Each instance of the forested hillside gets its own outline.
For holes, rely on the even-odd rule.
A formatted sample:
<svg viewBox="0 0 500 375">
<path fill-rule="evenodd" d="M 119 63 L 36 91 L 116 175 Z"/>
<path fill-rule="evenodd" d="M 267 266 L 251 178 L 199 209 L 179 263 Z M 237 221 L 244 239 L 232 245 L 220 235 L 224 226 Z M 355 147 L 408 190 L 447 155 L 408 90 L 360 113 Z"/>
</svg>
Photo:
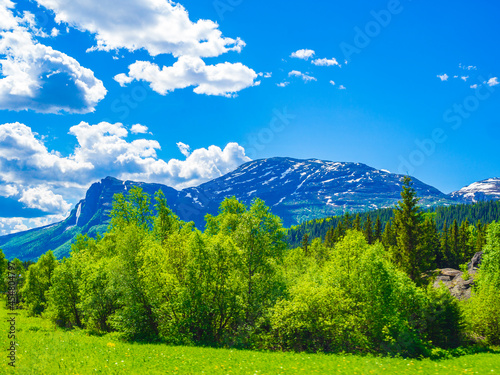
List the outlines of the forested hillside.
<svg viewBox="0 0 500 375">
<path fill-rule="evenodd" d="M 423 211 L 428 217 L 432 217 L 439 232 L 443 234 L 443 229 L 454 225 L 455 219 L 459 227 L 465 222 L 476 227 L 500 220 L 500 201 L 487 201 L 471 204 L 462 204 L 447 206 L 441 206 L 423 209 Z M 293 247 L 300 246 L 306 234 L 309 240 L 316 238 L 325 239 L 329 231 L 334 231 L 341 222 L 346 226 L 351 227 L 356 220 L 357 214 L 346 213 L 348 214 L 322 219 L 312 220 L 296 226 L 291 227 L 287 232 L 287 242 Z M 380 221 L 380 227 L 384 230 L 387 224 L 393 217 L 393 209 L 381 209 L 359 213 L 359 225 L 364 229 L 368 220 L 372 225 L 372 231 L 377 232 L 375 225 L 377 221 L 377 216 Z"/>
</svg>

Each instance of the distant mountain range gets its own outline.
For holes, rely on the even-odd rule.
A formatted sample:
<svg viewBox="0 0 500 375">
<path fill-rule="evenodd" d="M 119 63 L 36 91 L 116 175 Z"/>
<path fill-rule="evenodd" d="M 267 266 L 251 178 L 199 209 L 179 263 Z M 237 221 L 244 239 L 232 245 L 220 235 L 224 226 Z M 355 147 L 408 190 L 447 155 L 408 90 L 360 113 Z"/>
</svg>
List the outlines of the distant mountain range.
<svg viewBox="0 0 500 375">
<path fill-rule="evenodd" d="M 457 191 L 450 194 L 451 197 L 462 201 L 471 203 L 475 202 L 492 200 L 496 200 L 500 199 L 500 178 L 492 178 L 473 183 Z"/>
<path fill-rule="evenodd" d="M 59 258 L 69 254 L 71 244 L 78 233 L 87 233 L 92 236 L 105 231 L 109 223 L 109 213 L 112 207 L 113 195 L 119 193 L 126 194 L 133 186 L 138 186 L 151 195 L 161 189 L 173 211 L 184 221 L 193 221 L 200 230 L 204 228 L 204 217 L 207 213 L 217 214 L 219 205 L 225 198 L 234 196 L 248 206 L 254 198 L 262 198 L 271 209 L 273 213 L 281 217 L 286 227 L 308 220 L 341 214 L 347 211 L 356 212 L 391 207 L 400 199 L 402 175 L 393 174 L 387 171 L 375 169 L 364 164 L 323 161 L 315 159 L 301 160 L 289 158 L 271 158 L 249 162 L 223 176 L 198 186 L 179 191 L 164 185 L 120 180 L 108 177 L 92 185 L 87 192 L 85 198 L 79 202 L 64 221 L 44 227 L 0 237 L 0 246 L 9 260 L 16 257 L 22 260 L 34 260 L 51 248 Z M 413 177 L 414 186 L 423 206 L 447 205 L 480 200 L 500 198 L 500 179 L 485 180 L 447 195 Z"/>
</svg>

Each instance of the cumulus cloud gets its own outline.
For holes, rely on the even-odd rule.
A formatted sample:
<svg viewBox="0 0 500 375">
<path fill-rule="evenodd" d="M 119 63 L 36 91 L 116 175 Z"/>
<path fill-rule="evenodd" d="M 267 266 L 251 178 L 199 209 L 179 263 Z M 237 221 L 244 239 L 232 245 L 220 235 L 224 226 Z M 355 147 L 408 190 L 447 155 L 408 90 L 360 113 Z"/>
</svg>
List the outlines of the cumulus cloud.
<svg viewBox="0 0 500 375">
<path fill-rule="evenodd" d="M 339 90 L 346 90 L 346 87 L 344 85 L 340 85 L 339 88 Z"/>
<path fill-rule="evenodd" d="M 116 1 L 108 0 L 36 0 L 38 4 L 54 11 L 57 22 L 64 23 L 83 31 L 88 31 L 96 36 L 97 43 L 92 49 L 106 51 L 117 50 L 123 48 L 132 51 L 143 49 L 153 56 L 161 54 L 171 54 L 175 56 L 215 57 L 230 51 L 241 51 L 245 43 L 239 38 L 234 39 L 223 37 L 216 22 L 201 19 L 196 22 L 192 22 L 187 11 L 182 5 L 169 0 L 129 0 L 120 2 L 118 7 Z"/>
<path fill-rule="evenodd" d="M 184 156 L 189 157 L 190 153 L 191 155 L 190 146 L 181 142 L 177 142 L 177 144 L 176 144 L 179 150 Z"/>
<path fill-rule="evenodd" d="M 195 86 L 193 91 L 198 94 L 214 95 L 230 97 L 236 93 L 246 88 L 260 84 L 260 81 L 254 81 L 258 76 L 255 71 L 240 63 L 221 63 L 214 65 L 207 65 L 200 57 L 182 56 L 178 60 L 173 66 L 160 68 L 159 66 L 153 63 L 144 61 L 139 61 L 130 65 L 128 74 L 119 74 L 114 78 L 119 84 L 123 86 L 130 83 L 135 80 L 141 80 L 149 83 L 151 88 L 159 94 L 164 95 L 177 89 L 185 88 L 191 86 Z"/>
<path fill-rule="evenodd" d="M 329 83 L 334 86 L 337 84 L 332 80 L 330 80 Z"/>
<path fill-rule="evenodd" d="M 487 83 L 490 87 L 495 86 L 499 84 L 498 77 L 492 77 L 494 78 L 490 78 L 487 82 Z"/>
<path fill-rule="evenodd" d="M 312 57 L 314 56 L 315 52 L 314 50 L 306 49 L 301 49 L 294 52 L 290 55 L 290 57 L 295 58 L 304 59 L 302 60 L 307 60 Z"/>
<path fill-rule="evenodd" d="M 312 65 L 313 64 L 317 66 L 334 66 L 336 65 L 340 67 L 340 65 L 335 58 L 330 59 L 324 58 L 320 59 L 316 59 L 312 61 Z"/>
<path fill-rule="evenodd" d="M 470 76 L 461 76 L 460 78 L 465 82 L 466 82 L 469 77 Z"/>
<path fill-rule="evenodd" d="M 442 81 L 447 81 L 449 77 L 447 74 L 443 74 L 441 75 L 437 75 L 438 78 Z"/>
<path fill-rule="evenodd" d="M 36 186 L 38 187 L 31 188 L 24 190 L 19 201 L 25 204 L 28 208 L 32 208 L 39 209 L 45 212 L 60 212 L 65 213 L 69 211 L 72 206 L 64 200 L 62 196 L 63 195 L 55 194 L 46 186 Z"/>
<path fill-rule="evenodd" d="M 285 87 L 289 85 L 291 83 L 287 81 L 283 81 L 285 82 L 278 83 L 277 86 L 280 87 Z"/>
<path fill-rule="evenodd" d="M 1 0 L 0 5 L 0 65 L 2 75 L 0 82 L 0 109 L 18 110 L 32 110 L 43 113 L 58 113 L 62 111 L 73 113 L 86 113 L 94 111 L 98 102 L 103 99 L 107 92 L 102 82 L 96 78 L 91 70 L 83 67 L 74 58 L 36 41 L 34 35 L 43 36 L 35 26 L 34 16 L 30 13 L 25 13 L 24 18 L 14 17 L 13 12 L 14 4 L 7 0 Z"/>
<path fill-rule="evenodd" d="M 43 141 L 43 137 L 36 134 L 26 125 L 19 123 L 0 124 L 0 196 L 16 199 L 27 207 L 47 212 L 53 219 L 65 216 L 72 205 L 82 198 L 90 184 L 109 175 L 126 180 L 162 183 L 178 189 L 195 186 L 234 170 L 240 165 L 251 160 L 245 154 L 244 148 L 235 143 L 229 143 L 223 148 L 211 146 L 190 151 L 189 146 L 179 141 L 177 145 L 186 158 L 185 160 L 164 160 L 158 157 L 157 152 L 161 147 L 157 140 L 143 139 L 128 140 L 129 132 L 121 123 L 112 124 L 105 122 L 93 125 L 82 122 L 70 128 L 69 134 L 73 135 L 77 142 L 71 154 L 64 156 L 56 150 L 49 151 Z M 11 230 L 20 230 L 21 226 L 33 227 L 41 225 L 27 219 L 20 221 L 10 221 L 7 226 Z"/>
<path fill-rule="evenodd" d="M 302 78 L 304 82 L 314 81 L 318 81 L 317 80 L 316 78 L 303 73 L 299 71 L 293 70 L 289 72 L 288 76 L 291 77 L 298 77 Z"/>
<path fill-rule="evenodd" d="M 140 124 L 133 124 L 131 128 L 131 132 L 134 134 L 146 134 L 148 131 L 148 127 Z"/>
</svg>

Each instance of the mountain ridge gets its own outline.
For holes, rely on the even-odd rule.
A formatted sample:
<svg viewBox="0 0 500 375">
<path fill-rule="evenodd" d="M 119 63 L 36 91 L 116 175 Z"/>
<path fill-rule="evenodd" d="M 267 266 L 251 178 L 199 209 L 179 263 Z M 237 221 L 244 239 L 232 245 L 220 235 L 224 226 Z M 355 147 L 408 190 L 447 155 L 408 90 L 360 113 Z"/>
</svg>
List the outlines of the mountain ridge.
<svg viewBox="0 0 500 375">
<path fill-rule="evenodd" d="M 74 237 L 80 233 L 86 233 L 92 236 L 105 231 L 109 223 L 109 214 L 114 194 L 127 192 L 134 186 L 140 187 L 151 196 L 158 190 L 162 190 L 171 209 L 184 221 L 193 221 L 200 230 L 204 227 L 204 217 L 207 213 L 217 214 L 220 203 L 225 198 L 234 196 L 248 206 L 254 198 L 262 198 L 275 214 L 281 217 L 286 227 L 315 218 L 332 216 L 346 212 L 359 212 L 371 209 L 391 207 L 399 200 L 403 176 L 374 168 L 362 163 L 348 162 L 335 162 L 316 159 L 299 159 L 279 157 L 251 161 L 222 176 L 194 187 L 178 190 L 163 184 L 119 180 L 109 176 L 91 185 L 84 198 L 77 203 L 65 220 L 44 227 L 0 237 L 0 246 L 8 258 L 15 256 L 26 259 L 34 259 L 51 248 L 59 258 L 68 254 Z M 459 197 L 452 197 L 412 177 L 415 189 L 424 207 L 461 203 Z"/>
</svg>

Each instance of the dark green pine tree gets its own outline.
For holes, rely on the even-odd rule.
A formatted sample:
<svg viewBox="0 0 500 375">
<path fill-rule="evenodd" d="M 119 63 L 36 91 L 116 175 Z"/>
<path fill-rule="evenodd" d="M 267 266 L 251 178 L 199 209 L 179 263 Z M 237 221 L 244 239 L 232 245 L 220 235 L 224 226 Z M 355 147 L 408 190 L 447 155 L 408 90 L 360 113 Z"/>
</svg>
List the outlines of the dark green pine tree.
<svg viewBox="0 0 500 375">
<path fill-rule="evenodd" d="M 302 240 L 302 244 L 301 246 L 304 251 L 304 252 L 307 257 L 309 254 L 309 234 L 305 233 L 307 234 L 304 234 Z"/>
<path fill-rule="evenodd" d="M 460 258 L 459 237 L 459 228 L 457 220 L 455 219 L 452 226 L 451 226 L 449 238 L 450 238 L 450 257 L 448 258 L 449 262 L 449 267 L 456 269 L 458 269 L 460 264 L 461 256 Z"/>
<path fill-rule="evenodd" d="M 417 280 L 423 271 L 426 271 L 426 261 L 422 251 L 420 242 L 422 233 L 423 216 L 421 210 L 417 205 L 419 201 L 415 191 L 410 177 L 406 176 L 403 180 L 403 185 L 401 195 L 401 199 L 394 210 L 394 223 L 396 230 L 397 246 L 393 255 L 393 259 L 398 266 L 407 273 L 412 280 Z"/>
<path fill-rule="evenodd" d="M 437 255 L 440 251 L 440 238 L 435 221 L 433 217 L 426 217 L 426 218 L 423 224 L 421 241 L 422 253 L 422 267 L 427 270 L 436 269 L 436 259 Z"/>
<path fill-rule="evenodd" d="M 352 229 L 356 230 L 357 231 L 362 231 L 361 222 L 360 214 L 358 213 L 357 213 L 355 218 L 353 222 Z"/>
<path fill-rule="evenodd" d="M 377 215 L 377 216 L 374 227 L 374 242 L 383 240 L 382 239 L 382 226 L 380 218 L 380 215 Z"/>
<path fill-rule="evenodd" d="M 332 226 L 327 232 L 325 236 L 325 240 L 324 242 L 326 247 L 331 248 L 333 248 L 334 245 L 336 241 L 335 241 L 334 237 L 335 233 L 335 230 Z"/>
<path fill-rule="evenodd" d="M 476 226 L 476 237 L 474 247 L 474 251 L 477 252 L 483 251 L 483 248 L 486 243 L 486 233 L 487 225 L 483 225 L 479 220 Z"/>
<path fill-rule="evenodd" d="M 393 229 L 393 227 L 390 220 L 386 223 L 386 225 L 384 231 L 382 235 L 382 243 L 385 249 L 388 250 L 397 245 L 396 235 Z"/>
<path fill-rule="evenodd" d="M 449 231 L 446 220 L 445 220 L 443 225 L 441 239 L 441 250 L 439 256 L 437 260 L 437 264 L 439 268 L 444 268 L 449 267 L 451 255 L 450 236 Z"/>
<path fill-rule="evenodd" d="M 471 233 L 469 229 L 469 223 L 467 219 L 461 223 L 459 230 L 459 240 L 458 238 L 459 246 L 459 251 L 460 257 L 459 264 L 468 263 L 474 254 L 473 253 L 473 249 L 471 245 Z"/>
<path fill-rule="evenodd" d="M 374 238 L 372 224 L 371 218 L 368 214 L 364 224 L 363 231 L 365 238 L 369 245 L 374 243 Z"/>
</svg>

